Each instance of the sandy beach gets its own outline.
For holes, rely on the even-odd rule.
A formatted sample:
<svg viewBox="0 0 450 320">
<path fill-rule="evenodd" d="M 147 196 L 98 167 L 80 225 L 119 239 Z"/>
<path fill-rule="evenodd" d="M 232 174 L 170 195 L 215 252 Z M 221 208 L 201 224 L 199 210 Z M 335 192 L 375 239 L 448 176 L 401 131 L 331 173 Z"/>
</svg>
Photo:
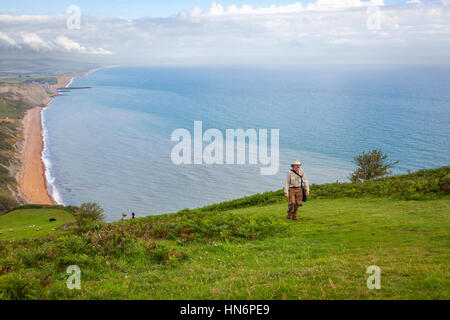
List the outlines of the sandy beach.
<svg viewBox="0 0 450 320">
<path fill-rule="evenodd" d="M 56 89 L 63 88 L 65 88 L 71 82 L 74 77 L 77 77 L 85 75 L 87 73 L 73 73 L 73 74 L 66 76 L 58 76 L 57 78 L 57 82 L 55 85 L 51 86 Z"/>
<path fill-rule="evenodd" d="M 21 155 L 21 166 L 16 177 L 18 182 L 19 190 L 19 194 L 27 203 L 40 204 L 47 204 L 52 205 L 56 204 L 52 197 L 48 194 L 47 185 L 45 174 L 45 166 L 42 160 L 42 153 L 44 145 L 42 134 L 42 129 L 41 112 L 44 107 L 42 105 L 47 105 L 51 100 L 51 96 L 44 101 L 37 101 L 37 106 L 27 111 L 22 121 L 23 127 L 23 143 Z M 60 76 L 57 80 L 57 84 L 52 87 L 56 88 L 62 88 L 67 86 L 71 81 L 75 75 L 69 76 Z"/>
<path fill-rule="evenodd" d="M 55 204 L 54 200 L 48 195 L 45 174 L 45 167 L 41 158 L 43 147 L 41 116 L 42 107 L 35 107 L 29 110 L 28 110 L 23 120 L 23 138 L 24 138 L 21 158 L 22 160 L 22 164 L 18 174 L 19 189 L 19 193 L 27 203 L 40 204 Z"/>
</svg>

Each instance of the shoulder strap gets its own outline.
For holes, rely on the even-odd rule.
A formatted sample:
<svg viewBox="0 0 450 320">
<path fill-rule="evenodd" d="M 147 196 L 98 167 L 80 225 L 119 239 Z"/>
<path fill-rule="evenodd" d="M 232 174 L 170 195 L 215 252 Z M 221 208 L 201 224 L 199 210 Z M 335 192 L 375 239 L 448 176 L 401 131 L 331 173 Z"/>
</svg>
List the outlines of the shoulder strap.
<svg viewBox="0 0 450 320">
<path fill-rule="evenodd" d="M 301 185 L 303 188 L 303 177 L 293 169 L 291 169 L 291 171 L 301 178 Z"/>
</svg>

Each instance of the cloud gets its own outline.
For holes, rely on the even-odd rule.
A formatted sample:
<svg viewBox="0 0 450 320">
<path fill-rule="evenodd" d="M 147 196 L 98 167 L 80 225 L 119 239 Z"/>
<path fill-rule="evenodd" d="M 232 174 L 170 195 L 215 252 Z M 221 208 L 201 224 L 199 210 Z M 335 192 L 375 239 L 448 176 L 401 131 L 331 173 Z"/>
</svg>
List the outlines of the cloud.
<svg viewBox="0 0 450 320">
<path fill-rule="evenodd" d="M 48 23 L 57 20 L 64 20 L 68 19 L 64 16 L 60 16 L 40 15 L 14 15 L 0 14 L 0 23 L 16 24 L 19 23 Z"/>
<path fill-rule="evenodd" d="M 38 35 L 34 33 L 24 33 L 20 36 L 22 36 L 22 43 L 28 46 L 32 49 L 36 51 L 47 50 L 51 50 L 51 45 L 45 41 Z"/>
<path fill-rule="evenodd" d="M 56 42 L 55 43 L 63 50 L 69 52 L 73 52 L 83 54 L 105 55 L 110 55 L 113 53 L 109 51 L 102 48 L 87 48 L 72 40 L 65 36 L 60 36 L 56 38 Z"/>
<path fill-rule="evenodd" d="M 450 7 L 443 2 L 428 2 L 393 5 L 386 5 L 380 0 L 363 1 L 359 0 L 317 0 L 304 6 L 299 1 L 286 5 L 257 8 L 249 6 L 224 6 L 214 2 L 210 10 L 203 11 L 197 7 L 166 18 L 156 18 L 146 17 L 132 20 L 120 18 L 81 16 L 81 30 L 71 30 L 66 27 L 66 18 L 59 16 L 12 16 L 0 15 L 0 29 L 3 33 L 0 37 L 0 56 L 10 56 L 12 50 L 41 54 L 45 52 L 69 58 L 81 56 L 106 63 L 165 64 L 221 64 L 336 63 L 425 63 L 434 62 L 449 63 Z"/>
<path fill-rule="evenodd" d="M 314 10 L 323 10 L 344 9 L 361 7 L 376 6 L 384 6 L 384 0 L 371 0 L 367 1 L 353 0 L 317 0 L 317 2 L 308 4 L 307 9 Z"/>
<path fill-rule="evenodd" d="M 86 53 L 87 51 L 86 47 L 81 46 L 80 44 L 64 36 L 61 36 L 57 37 L 56 42 L 62 49 L 69 52 L 73 51 L 74 52 L 82 53 Z"/>
<path fill-rule="evenodd" d="M 96 55 L 112 55 L 113 53 L 111 51 L 103 49 L 104 48 L 93 48 L 95 49 L 90 49 L 89 53 Z"/>
<path fill-rule="evenodd" d="M 0 32 L 0 41 L 7 45 L 5 46 L 12 47 L 16 47 L 17 45 L 16 41 L 14 40 L 6 34 Z"/>
<path fill-rule="evenodd" d="M 11 36 L 0 31 L 0 53 L 2 48 L 9 48 L 22 49 L 26 50 L 29 49 L 36 52 L 61 52 L 81 54 L 102 55 L 112 55 L 111 51 L 101 48 L 93 48 L 81 45 L 81 44 L 65 36 L 58 36 L 55 38 L 46 40 L 36 33 L 26 32 L 20 32 L 16 35 L 17 41 Z"/>
<path fill-rule="evenodd" d="M 235 5 L 231 5 L 226 8 L 215 1 L 214 0 L 211 7 L 208 12 L 203 12 L 199 7 L 195 7 L 189 11 L 182 12 L 182 16 L 189 16 L 193 17 L 208 16 L 237 15 L 275 14 L 290 13 L 296 13 L 310 11 L 320 11 L 339 10 L 351 8 L 374 6 L 384 6 L 384 0 L 370 0 L 366 1 L 354 0 L 318 0 L 314 3 L 310 3 L 306 6 L 303 6 L 301 2 L 292 3 L 292 4 L 276 6 L 272 5 L 268 7 L 254 8 L 245 4 L 241 8 Z"/>
</svg>

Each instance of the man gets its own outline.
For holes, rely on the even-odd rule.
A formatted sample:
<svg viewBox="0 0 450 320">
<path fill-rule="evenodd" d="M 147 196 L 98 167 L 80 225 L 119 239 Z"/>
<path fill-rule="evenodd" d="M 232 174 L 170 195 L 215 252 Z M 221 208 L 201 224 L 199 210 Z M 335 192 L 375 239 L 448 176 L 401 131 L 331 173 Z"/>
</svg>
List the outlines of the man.
<svg viewBox="0 0 450 320">
<path fill-rule="evenodd" d="M 289 199 L 287 219 L 298 220 L 297 216 L 299 207 L 302 205 L 303 192 L 301 186 L 303 179 L 303 184 L 306 190 L 306 195 L 309 196 L 309 184 L 304 171 L 300 169 L 301 165 L 300 161 L 296 160 L 291 165 L 292 169 L 287 174 L 284 189 L 285 197 Z"/>
</svg>

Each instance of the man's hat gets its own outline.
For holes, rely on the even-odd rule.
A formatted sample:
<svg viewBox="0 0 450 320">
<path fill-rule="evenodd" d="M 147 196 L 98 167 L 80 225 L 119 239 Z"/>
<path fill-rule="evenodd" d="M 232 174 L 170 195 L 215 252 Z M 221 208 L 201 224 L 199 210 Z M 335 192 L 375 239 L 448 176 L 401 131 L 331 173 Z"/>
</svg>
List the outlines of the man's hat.
<svg viewBox="0 0 450 320">
<path fill-rule="evenodd" d="M 300 161 L 299 160 L 295 160 L 291 165 L 292 166 L 296 165 L 300 165 L 301 166 L 302 165 Z"/>
</svg>

